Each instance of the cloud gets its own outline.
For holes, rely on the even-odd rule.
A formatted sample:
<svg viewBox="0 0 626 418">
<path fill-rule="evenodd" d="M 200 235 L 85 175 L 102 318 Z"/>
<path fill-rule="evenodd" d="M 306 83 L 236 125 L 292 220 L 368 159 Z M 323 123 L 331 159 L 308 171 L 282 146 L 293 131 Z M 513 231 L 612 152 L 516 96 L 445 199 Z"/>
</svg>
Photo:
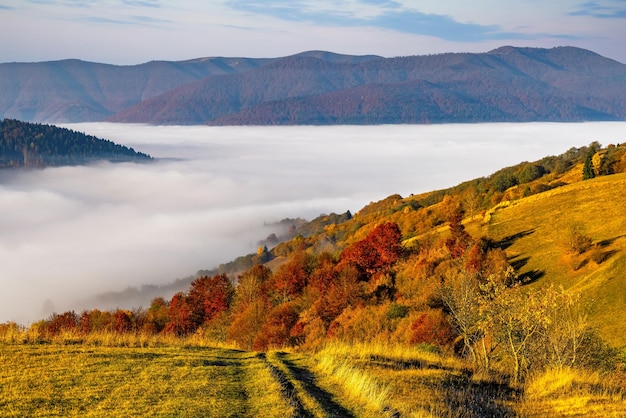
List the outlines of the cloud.
<svg viewBox="0 0 626 418">
<path fill-rule="evenodd" d="M 109 18 L 101 16 L 84 16 L 77 19 L 81 21 L 100 24 L 108 24 L 126 26 L 138 26 L 136 25 L 148 26 L 167 24 L 171 23 L 171 21 L 154 17 L 141 15 L 130 15 L 128 16 L 122 16 L 118 18 Z"/>
<path fill-rule="evenodd" d="M 363 22 L 364 23 L 376 27 L 400 31 L 413 34 L 431 36 L 451 41 L 471 42 L 479 40 L 500 39 L 512 39 L 526 37 L 526 35 L 503 32 L 499 26 L 495 25 L 483 25 L 468 23 L 461 23 L 446 15 L 428 14 L 412 11 L 388 12 L 371 20 Z"/>
<path fill-rule="evenodd" d="M 130 25 L 134 23 L 130 20 L 127 20 L 115 18 L 109 18 L 101 16 L 83 16 L 76 19 L 76 20 L 84 22 L 102 24 L 126 25 Z"/>
<path fill-rule="evenodd" d="M 101 5 L 101 2 L 97 0 L 27 0 L 28 4 L 29 3 L 44 5 L 49 5 L 57 7 L 84 8 L 87 8 Z"/>
<path fill-rule="evenodd" d="M 171 21 L 166 19 L 162 19 L 149 16 L 133 15 L 128 17 L 135 22 L 147 24 L 161 24 L 166 23 L 168 24 L 173 22 Z"/>
<path fill-rule="evenodd" d="M 23 323 L 46 317 L 53 310 L 96 308 L 115 309 L 118 305 L 110 301 L 103 307 L 83 302 L 96 294 L 145 285 L 163 285 L 254 251 L 258 242 L 272 232 L 262 225 L 288 217 L 312 218 L 322 213 L 357 211 L 369 202 L 397 193 L 407 195 L 452 186 L 469 179 L 487 175 L 503 167 L 556 154 L 597 140 L 606 143 L 621 141 L 625 123 L 588 123 L 584 124 L 479 124 L 475 125 L 292 127 L 161 127 L 134 125 L 94 124 L 69 125 L 73 129 L 109 139 L 160 158 L 153 164 L 119 164 L 101 163 L 88 166 L 48 168 L 43 170 L 0 172 L 0 288 L 0 322 L 15 320 Z M 133 304 L 147 306 L 149 299 Z"/>
<path fill-rule="evenodd" d="M 549 37 L 573 38 L 563 34 L 534 34 L 506 31 L 499 25 L 494 24 L 488 25 L 459 21 L 451 16 L 445 14 L 425 13 L 395 1 L 375 0 L 367 0 L 358 2 L 352 6 L 339 7 L 336 3 L 325 4 L 317 1 L 314 5 L 305 0 L 295 1 L 274 1 L 262 4 L 251 0 L 235 0 L 227 4 L 234 9 L 251 13 L 266 15 L 288 21 L 305 22 L 323 26 L 354 27 L 370 27 L 415 35 L 422 35 L 436 37 L 446 41 L 461 42 L 465 43 L 496 40 L 533 39 Z"/>
<path fill-rule="evenodd" d="M 159 0 L 123 0 L 123 4 L 127 6 L 139 7 L 156 8 L 161 8 L 162 6 Z"/>
<path fill-rule="evenodd" d="M 592 1 L 581 3 L 576 11 L 569 13 L 572 16 L 588 16 L 603 19 L 622 19 L 626 18 L 626 3 L 622 0 L 615 1 L 608 1 L 604 2 Z"/>
</svg>

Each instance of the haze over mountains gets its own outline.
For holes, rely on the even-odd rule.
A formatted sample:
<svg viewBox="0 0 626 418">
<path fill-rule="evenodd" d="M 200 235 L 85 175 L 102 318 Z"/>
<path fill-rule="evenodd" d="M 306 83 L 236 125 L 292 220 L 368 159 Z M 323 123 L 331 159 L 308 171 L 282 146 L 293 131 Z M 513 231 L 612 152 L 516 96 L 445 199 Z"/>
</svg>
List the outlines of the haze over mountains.
<svg viewBox="0 0 626 418">
<path fill-rule="evenodd" d="M 626 120 L 626 65 L 586 50 L 572 47 L 560 47 L 551 49 L 502 47 L 486 53 L 474 54 L 456 53 L 390 58 L 342 55 L 320 51 L 312 51 L 282 58 L 206 58 L 177 62 L 156 61 L 134 66 L 118 66 L 73 60 L 35 63 L 0 63 L 0 117 L 51 123 L 102 121 L 177 125 L 211 124 L 219 125 L 362 124 L 539 121 Z"/>
</svg>

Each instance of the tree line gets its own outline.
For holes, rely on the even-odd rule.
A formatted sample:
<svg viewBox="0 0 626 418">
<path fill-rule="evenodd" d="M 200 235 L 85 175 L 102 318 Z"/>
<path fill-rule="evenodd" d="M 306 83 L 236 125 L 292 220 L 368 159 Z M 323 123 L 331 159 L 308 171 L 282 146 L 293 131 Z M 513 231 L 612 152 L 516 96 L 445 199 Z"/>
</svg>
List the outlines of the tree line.
<svg viewBox="0 0 626 418">
<path fill-rule="evenodd" d="M 316 252 L 300 238 L 300 245 L 283 264 L 273 270 L 260 263 L 233 277 L 223 274 L 197 277 L 186 292 L 178 292 L 171 299 L 155 298 L 147 309 L 103 311 L 95 309 L 78 314 L 72 311 L 54 315 L 31 325 L 43 341 L 64 332 L 73 332 L 85 335 L 98 332 L 160 334 L 184 337 L 196 334 L 214 341 L 234 343 L 242 349 L 251 350 L 292 347 L 303 349 L 315 349 L 332 340 L 354 343 L 380 340 L 411 345 L 420 344 L 465 357 L 477 368 L 488 372 L 505 369 L 516 383 L 533 371 L 552 366 L 604 366 L 614 355 L 588 325 L 577 295 L 552 287 L 527 291 L 498 242 L 471 236 L 461 222 L 465 213 L 458 199 L 447 197 L 444 203 L 450 233 L 414 247 L 405 246 L 399 226 L 392 222 L 379 223 L 366 236 L 347 245 L 338 253 Z"/>
<path fill-rule="evenodd" d="M 11 119 L 0 120 L 0 168 L 23 167 L 37 167 L 73 164 L 80 164 L 99 159 L 114 161 L 143 161 L 151 159 L 148 155 L 138 152 L 131 148 L 116 144 L 110 141 L 56 126 L 25 122 Z"/>
</svg>

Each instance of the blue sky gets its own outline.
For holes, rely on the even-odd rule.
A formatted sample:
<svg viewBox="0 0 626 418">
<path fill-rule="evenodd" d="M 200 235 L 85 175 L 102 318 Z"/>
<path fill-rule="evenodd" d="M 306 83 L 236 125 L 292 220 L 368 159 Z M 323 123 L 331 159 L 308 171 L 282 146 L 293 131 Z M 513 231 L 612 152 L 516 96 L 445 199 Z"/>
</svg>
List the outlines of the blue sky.
<svg viewBox="0 0 626 418">
<path fill-rule="evenodd" d="M 351 54 L 376 54 L 384 56 L 417 55 L 447 52 L 484 52 L 503 45 L 546 47 L 572 45 L 589 49 L 626 64 L 626 49 L 622 46 L 626 35 L 626 0 L 479 0 L 475 1 L 457 0 L 175 0 L 0 0 L 0 62 L 24 62 L 73 58 L 117 64 L 133 64 L 154 60 L 180 60 L 209 56 L 277 57 L 315 49 Z"/>
</svg>

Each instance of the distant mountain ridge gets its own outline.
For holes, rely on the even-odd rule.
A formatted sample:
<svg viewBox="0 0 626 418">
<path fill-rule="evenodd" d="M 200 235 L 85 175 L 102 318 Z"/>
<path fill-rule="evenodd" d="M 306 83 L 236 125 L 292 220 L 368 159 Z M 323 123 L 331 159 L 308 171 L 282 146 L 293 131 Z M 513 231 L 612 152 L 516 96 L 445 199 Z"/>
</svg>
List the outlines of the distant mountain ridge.
<svg viewBox="0 0 626 418">
<path fill-rule="evenodd" d="M 456 53 L 388 58 L 372 55 L 358 56 L 344 55 L 323 51 L 310 51 L 282 58 L 208 58 L 177 62 L 151 62 L 135 66 L 115 66 L 71 60 L 29 64 L 0 64 L 0 116 L 50 122 L 111 121 L 116 122 L 160 124 L 259 125 L 328 124 L 366 124 L 618 120 L 626 120 L 626 65 L 581 48 L 561 47 L 548 49 L 505 46 L 485 53 Z"/>
<path fill-rule="evenodd" d="M 10 63 L 0 64 L 0 117 L 42 122 L 75 122 L 98 121 L 147 99 L 203 78 L 217 75 L 238 73 L 261 65 L 267 60 L 261 59 L 235 58 L 202 58 L 179 62 L 155 61 L 133 66 L 119 66 L 81 61 L 72 59 L 37 63 Z"/>
</svg>

